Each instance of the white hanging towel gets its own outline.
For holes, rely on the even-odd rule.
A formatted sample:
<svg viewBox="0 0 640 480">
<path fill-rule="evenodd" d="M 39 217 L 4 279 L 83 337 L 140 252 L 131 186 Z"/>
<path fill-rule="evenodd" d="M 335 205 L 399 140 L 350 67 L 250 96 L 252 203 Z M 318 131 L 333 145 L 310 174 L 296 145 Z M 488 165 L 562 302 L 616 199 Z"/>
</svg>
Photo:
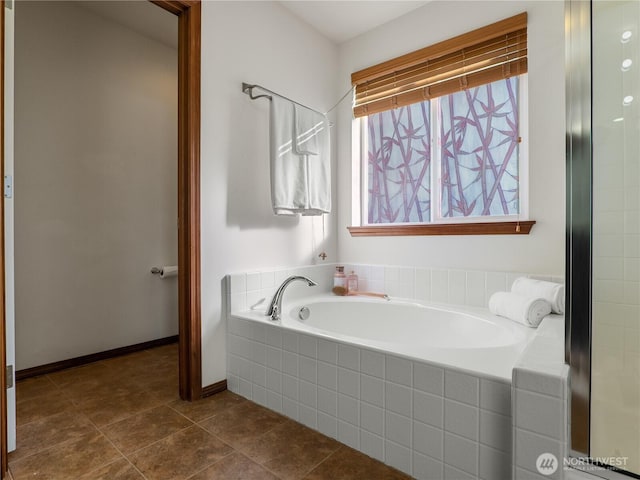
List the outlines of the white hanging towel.
<svg viewBox="0 0 640 480">
<path fill-rule="evenodd" d="M 319 155 L 322 148 L 322 140 L 324 136 L 325 123 L 326 117 L 323 115 L 310 109 L 294 104 L 294 151 L 299 155 Z"/>
<path fill-rule="evenodd" d="M 273 95 L 271 103 L 270 137 L 271 143 L 271 187 L 273 211 L 277 215 L 320 215 L 331 211 L 331 188 L 329 123 L 325 116 L 303 107 L 297 113 L 292 102 Z"/>
</svg>

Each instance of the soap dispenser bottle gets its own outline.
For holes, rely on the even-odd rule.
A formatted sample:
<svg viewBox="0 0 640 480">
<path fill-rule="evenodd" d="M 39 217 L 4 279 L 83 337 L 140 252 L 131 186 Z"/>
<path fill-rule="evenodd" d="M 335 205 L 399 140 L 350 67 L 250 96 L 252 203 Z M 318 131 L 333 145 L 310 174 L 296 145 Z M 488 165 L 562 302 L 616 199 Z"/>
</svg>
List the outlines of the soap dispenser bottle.
<svg viewBox="0 0 640 480">
<path fill-rule="evenodd" d="M 347 277 L 347 292 L 350 293 L 354 293 L 358 291 L 358 277 L 353 270 L 351 272 Z"/>
<path fill-rule="evenodd" d="M 344 266 L 336 266 L 336 270 L 334 274 L 333 281 L 333 288 L 332 290 L 334 294 L 339 295 L 345 295 L 347 291 L 347 284 L 346 277 L 344 273 Z"/>
</svg>

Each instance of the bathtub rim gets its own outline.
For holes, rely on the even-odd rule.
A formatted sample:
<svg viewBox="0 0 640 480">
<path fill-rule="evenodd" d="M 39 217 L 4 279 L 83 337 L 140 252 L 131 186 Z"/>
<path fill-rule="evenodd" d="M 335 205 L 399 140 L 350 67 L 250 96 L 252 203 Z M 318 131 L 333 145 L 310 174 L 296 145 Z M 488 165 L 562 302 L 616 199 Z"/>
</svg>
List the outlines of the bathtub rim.
<svg viewBox="0 0 640 480">
<path fill-rule="evenodd" d="M 365 340 L 352 337 L 330 335 L 321 330 L 313 330 L 294 328 L 288 323 L 283 324 L 282 320 L 271 321 L 264 313 L 266 307 L 262 303 L 259 309 L 229 312 L 227 320 L 231 322 L 233 318 L 255 322 L 293 332 L 359 348 L 363 348 L 380 353 L 394 356 L 415 362 L 423 363 L 475 376 L 481 376 L 494 381 L 512 383 L 512 373 L 531 341 L 542 331 L 540 327 L 548 321 L 549 317 L 563 317 L 558 315 L 550 315 L 543 320 L 538 328 L 529 327 L 495 315 L 491 314 L 487 308 L 442 303 L 395 297 L 391 297 L 391 301 L 406 304 L 410 304 L 457 313 L 463 313 L 496 322 L 514 329 L 523 335 L 523 339 L 512 348 L 503 349 L 512 355 L 509 365 L 501 374 L 491 368 L 485 368 L 474 362 L 474 367 L 465 366 L 455 362 L 444 361 L 432 358 L 426 358 L 387 348 Z M 341 297 L 328 293 L 323 293 L 304 297 L 284 302 L 283 311 L 288 315 L 289 311 L 296 306 L 321 300 L 330 300 L 384 303 L 386 300 L 369 297 Z M 498 348 L 487 349 L 495 352 Z"/>
</svg>

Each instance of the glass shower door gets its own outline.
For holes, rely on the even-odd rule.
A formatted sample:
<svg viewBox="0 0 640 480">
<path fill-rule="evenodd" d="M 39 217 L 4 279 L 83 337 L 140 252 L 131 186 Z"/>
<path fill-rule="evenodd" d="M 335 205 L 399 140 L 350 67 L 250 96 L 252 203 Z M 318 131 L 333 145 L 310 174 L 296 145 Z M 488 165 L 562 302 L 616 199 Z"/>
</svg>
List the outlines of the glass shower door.
<svg viewBox="0 0 640 480">
<path fill-rule="evenodd" d="M 593 207 L 593 265 L 590 456 L 594 460 L 640 475 L 640 119 L 640 59 L 638 55 L 640 44 L 640 1 L 592 1 L 592 89 Z"/>
</svg>

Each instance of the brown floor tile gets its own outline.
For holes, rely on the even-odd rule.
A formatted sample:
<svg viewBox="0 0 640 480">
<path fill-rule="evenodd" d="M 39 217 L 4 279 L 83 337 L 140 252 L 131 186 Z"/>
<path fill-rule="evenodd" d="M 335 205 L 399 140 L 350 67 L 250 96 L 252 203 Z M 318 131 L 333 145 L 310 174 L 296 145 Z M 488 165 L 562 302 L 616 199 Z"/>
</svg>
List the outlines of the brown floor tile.
<svg viewBox="0 0 640 480">
<path fill-rule="evenodd" d="M 307 476 L 309 480 L 404 479 L 408 477 L 319 433 L 226 391 L 196 402 L 184 402 L 178 399 L 177 344 L 174 344 L 19 382 L 17 386 L 18 450 L 8 456 L 14 480 L 34 477 L 53 480 L 205 480 L 213 479 L 250 480 L 298 479 Z M 131 463 L 120 454 L 114 445 L 130 457 Z M 107 438 L 97 431 L 92 421 L 100 426 Z M 194 426 L 185 417 L 201 424 Z"/>
<path fill-rule="evenodd" d="M 16 404 L 16 421 L 18 426 L 26 424 L 55 414 L 71 410 L 75 408 L 74 404 L 71 401 L 63 392 L 57 389 L 47 395 L 24 400 Z"/>
<path fill-rule="evenodd" d="M 16 402 L 19 403 L 47 395 L 54 394 L 60 391 L 58 387 L 46 376 L 40 376 L 18 381 L 16 384 Z"/>
<path fill-rule="evenodd" d="M 16 431 L 17 437 L 17 449 L 9 455 L 9 461 L 12 462 L 37 452 L 43 449 L 52 447 L 58 444 L 79 438 L 88 434 L 95 433 L 96 429 L 86 417 L 75 412 L 67 411 L 40 419 L 22 426 L 18 426 Z"/>
<path fill-rule="evenodd" d="M 93 380 L 71 385 L 64 387 L 65 394 L 77 405 L 91 401 L 101 401 L 105 399 L 119 395 L 130 394 L 141 390 L 137 384 L 130 379 L 125 377 L 118 377 L 114 375 L 100 377 Z"/>
<path fill-rule="evenodd" d="M 195 422 L 199 422 L 219 413 L 238 404 L 246 401 L 245 399 L 227 390 L 211 396 L 204 399 L 192 402 L 178 401 L 171 403 L 168 405 Z"/>
<path fill-rule="evenodd" d="M 322 461 L 326 458 L 326 452 L 322 451 L 319 452 L 307 451 L 296 449 L 296 450 L 267 462 L 263 466 L 275 473 L 280 479 L 287 480 L 296 480 L 300 479 Z M 369 478 L 376 478 L 374 477 L 366 477 Z"/>
<path fill-rule="evenodd" d="M 183 480 L 202 470 L 232 452 L 232 448 L 198 426 L 194 426 L 176 433 L 129 456 L 129 458 L 148 480 Z"/>
<path fill-rule="evenodd" d="M 282 479 L 295 479 L 300 478 L 309 472 L 339 448 L 341 444 L 332 439 L 293 421 L 287 421 L 261 436 L 257 437 L 243 450 L 249 458 L 259 463 Z"/>
<path fill-rule="evenodd" d="M 167 345 L 147 350 L 151 354 L 164 360 L 173 361 L 177 364 L 178 360 L 179 350 L 179 344 L 177 343 Z"/>
<path fill-rule="evenodd" d="M 78 480 L 144 480 L 144 478 L 129 461 L 123 458 L 103 467 L 92 471 L 80 477 Z"/>
<path fill-rule="evenodd" d="M 306 480 L 327 480 L 331 479 L 352 480 L 360 480 L 366 478 L 381 480 L 408 480 L 412 478 L 367 456 L 359 452 L 348 447 L 342 447 L 330 456 L 303 478 Z"/>
<path fill-rule="evenodd" d="M 156 380 L 162 378 L 177 378 L 179 373 L 178 365 L 176 361 L 167 361 L 160 359 L 156 359 L 150 355 L 151 359 L 147 361 L 144 369 L 132 369 L 130 375 L 132 379 L 138 382 L 144 382 L 148 380 Z"/>
<path fill-rule="evenodd" d="M 167 404 L 173 402 L 177 402 L 180 400 L 179 391 L 179 381 L 177 373 L 174 377 L 154 378 L 139 382 L 138 386 L 144 390 L 149 392 L 161 402 Z"/>
<path fill-rule="evenodd" d="M 193 425 L 193 423 L 167 406 L 163 405 L 137 414 L 103 428 L 103 433 L 126 455 L 149 445 L 178 431 Z"/>
<path fill-rule="evenodd" d="M 147 350 L 132 353 L 122 356 L 112 358 L 100 361 L 99 363 L 124 375 L 129 375 L 133 372 L 139 372 L 147 369 L 156 361 L 156 357 L 152 356 Z"/>
<path fill-rule="evenodd" d="M 47 375 L 58 387 L 68 387 L 72 385 L 95 383 L 106 377 L 112 376 L 114 374 L 106 366 L 98 362 L 57 372 Z"/>
<path fill-rule="evenodd" d="M 286 421 L 286 418 L 272 411 L 258 405 L 252 402 L 243 402 L 224 411 L 200 423 L 202 427 L 213 433 L 225 442 L 237 449 L 252 443 L 256 437 L 265 433 Z"/>
<path fill-rule="evenodd" d="M 78 403 L 78 409 L 86 415 L 93 422 L 99 427 L 111 424 L 117 422 L 137 413 L 160 405 L 160 401 L 150 393 L 142 390 L 131 390 L 124 393 L 119 393 L 104 397 L 94 398 Z"/>
<path fill-rule="evenodd" d="M 342 444 L 318 432 L 296 422 L 291 420 L 286 420 L 283 424 L 279 425 L 263 435 L 256 437 L 252 443 L 246 446 L 243 450 L 250 458 L 259 463 L 262 464 L 286 454 L 287 450 L 293 448 L 315 450 L 322 450 L 325 454 L 325 458 L 337 450 Z"/>
<path fill-rule="evenodd" d="M 120 454 L 102 434 L 95 432 L 78 438 L 71 442 L 67 442 L 12 463 L 11 468 L 15 480 L 31 479 L 36 478 L 43 480 L 53 480 L 74 479 L 118 458 Z"/>
<path fill-rule="evenodd" d="M 139 388 L 149 391 L 154 395 L 158 397 L 165 403 L 179 400 L 179 374 L 176 360 L 170 364 L 162 361 L 152 362 L 148 371 L 134 375 L 129 380 Z"/>
<path fill-rule="evenodd" d="M 228 480 L 279 480 L 276 476 L 238 452 L 234 452 L 196 475 L 188 479 L 191 480 L 217 480 L 221 479 Z"/>
</svg>

